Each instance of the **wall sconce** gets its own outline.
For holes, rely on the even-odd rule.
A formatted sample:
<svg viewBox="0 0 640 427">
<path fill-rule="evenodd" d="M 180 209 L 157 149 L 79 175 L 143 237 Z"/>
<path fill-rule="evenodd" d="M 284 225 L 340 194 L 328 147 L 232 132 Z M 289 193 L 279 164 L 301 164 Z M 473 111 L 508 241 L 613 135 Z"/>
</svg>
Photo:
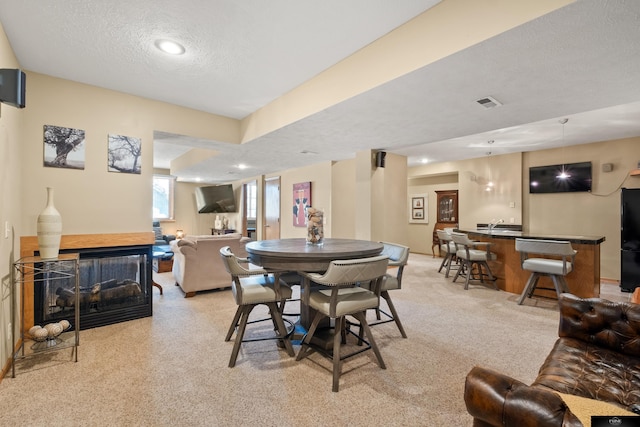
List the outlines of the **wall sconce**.
<svg viewBox="0 0 640 427">
<path fill-rule="evenodd" d="M 176 239 L 180 240 L 180 239 L 184 238 L 184 233 L 182 229 L 178 229 L 177 231 L 176 229 Z"/>
</svg>

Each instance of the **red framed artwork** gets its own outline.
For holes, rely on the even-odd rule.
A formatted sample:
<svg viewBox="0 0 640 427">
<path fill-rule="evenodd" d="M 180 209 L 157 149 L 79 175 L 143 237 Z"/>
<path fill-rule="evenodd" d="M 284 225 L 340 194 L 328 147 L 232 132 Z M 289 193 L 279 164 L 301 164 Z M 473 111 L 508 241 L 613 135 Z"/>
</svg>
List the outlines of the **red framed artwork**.
<svg viewBox="0 0 640 427">
<path fill-rule="evenodd" d="M 293 184 L 293 227 L 305 227 L 307 219 L 306 210 L 307 207 L 311 206 L 311 182 L 304 182 Z"/>
</svg>

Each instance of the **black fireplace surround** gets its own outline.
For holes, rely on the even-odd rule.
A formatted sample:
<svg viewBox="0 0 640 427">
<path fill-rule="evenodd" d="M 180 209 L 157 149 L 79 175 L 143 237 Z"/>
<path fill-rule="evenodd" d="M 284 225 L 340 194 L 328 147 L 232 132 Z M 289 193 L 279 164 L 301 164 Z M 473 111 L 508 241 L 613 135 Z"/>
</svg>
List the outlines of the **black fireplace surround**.
<svg viewBox="0 0 640 427">
<path fill-rule="evenodd" d="M 80 253 L 80 301 L 79 305 L 81 330 L 123 322 L 152 315 L 152 245 L 134 246 L 64 250 L 60 253 Z M 75 283 L 73 279 L 47 281 L 43 276 L 34 289 L 34 324 L 41 325 L 66 319 L 73 324 L 74 320 L 75 290 Z"/>
</svg>

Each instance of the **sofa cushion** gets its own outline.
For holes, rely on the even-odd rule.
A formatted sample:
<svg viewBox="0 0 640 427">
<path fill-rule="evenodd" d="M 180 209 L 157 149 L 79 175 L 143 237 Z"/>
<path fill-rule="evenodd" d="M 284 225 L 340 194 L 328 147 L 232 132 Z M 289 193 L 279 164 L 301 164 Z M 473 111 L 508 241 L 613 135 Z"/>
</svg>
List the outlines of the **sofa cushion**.
<svg viewBox="0 0 640 427">
<path fill-rule="evenodd" d="M 637 411 L 640 407 L 640 357 L 633 357 L 579 340 L 571 338 L 559 338 L 541 368 L 533 385 L 546 387 L 558 392 L 614 403 L 630 411 Z"/>
</svg>

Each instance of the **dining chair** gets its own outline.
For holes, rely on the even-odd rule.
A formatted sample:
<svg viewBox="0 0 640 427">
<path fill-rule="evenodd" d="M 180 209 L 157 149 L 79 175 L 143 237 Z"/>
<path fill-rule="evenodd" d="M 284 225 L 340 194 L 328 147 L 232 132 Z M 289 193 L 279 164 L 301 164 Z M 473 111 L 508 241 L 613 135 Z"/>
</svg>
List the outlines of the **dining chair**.
<svg viewBox="0 0 640 427">
<path fill-rule="evenodd" d="M 438 270 L 440 273 L 443 268 L 446 268 L 445 273 L 445 278 L 449 278 L 450 270 L 454 268 L 454 262 L 457 260 L 456 255 L 456 246 L 451 237 L 451 235 L 443 230 L 437 230 L 437 234 L 440 244 L 440 253 L 445 255 L 444 256 L 443 260 Z"/>
<path fill-rule="evenodd" d="M 220 254 L 226 269 L 232 279 L 232 291 L 235 301 L 238 306 L 224 341 L 229 341 L 236 330 L 236 335 L 232 352 L 229 362 L 229 367 L 234 367 L 242 343 L 247 342 L 269 340 L 274 339 L 282 342 L 289 356 L 295 356 L 289 336 L 293 330 L 293 324 L 289 329 L 285 325 L 281 311 L 285 301 L 292 296 L 291 288 L 281 279 L 277 285 L 273 275 L 260 267 L 245 268 L 240 263 L 248 263 L 247 259 L 236 257 L 228 245 L 220 249 Z M 268 320 L 269 318 L 248 321 L 252 310 L 259 305 L 265 305 L 269 308 L 270 318 L 278 335 L 245 339 L 244 336 L 247 325 Z"/>
<path fill-rule="evenodd" d="M 556 291 L 558 298 L 562 292 L 571 292 L 564 277 L 572 271 L 577 252 L 572 247 L 571 242 L 567 241 L 560 241 L 536 239 L 529 239 L 515 238 L 515 248 L 520 254 L 522 269 L 532 272 L 518 300 L 518 305 L 522 304 L 525 298 L 531 298 L 536 288 Z M 537 287 L 539 278 L 544 276 L 550 277 L 554 285 L 554 288 L 545 288 Z M 533 254 L 539 257 L 531 256 Z"/>
<path fill-rule="evenodd" d="M 303 302 L 316 311 L 315 315 L 310 327 L 301 344 L 296 360 L 300 360 L 310 355 L 315 351 L 332 360 L 333 370 L 333 392 L 338 392 L 343 360 L 371 349 L 374 353 L 381 369 L 387 369 L 366 319 L 366 310 L 378 308 L 380 289 L 386 273 L 389 260 L 385 254 L 373 257 L 347 260 L 337 260 L 331 261 L 326 273 L 301 273 L 303 277 Z M 346 354 L 341 354 L 341 343 L 346 330 L 346 315 L 351 315 L 359 322 L 365 337 L 364 343 L 368 345 Z M 312 344 L 312 340 L 318 329 L 318 325 L 323 318 L 329 318 L 334 320 L 333 346 L 329 351 Z M 368 282 L 374 282 L 369 289 L 356 285 Z M 312 283 L 317 286 L 311 287 Z"/>
<path fill-rule="evenodd" d="M 454 283 L 460 275 L 465 276 L 465 284 L 464 289 L 467 290 L 471 279 L 476 280 L 480 280 L 481 284 L 485 282 L 485 277 L 491 281 L 495 289 L 499 290 L 495 282 L 496 280 L 492 273 L 487 261 L 492 261 L 498 259 L 495 253 L 490 252 L 489 248 L 491 244 L 490 242 L 482 242 L 470 240 L 466 233 L 452 232 L 451 237 L 456 247 L 456 257 L 460 260 L 461 264 L 453 279 Z M 477 249 L 484 246 L 486 249 Z"/>
<path fill-rule="evenodd" d="M 403 338 L 407 338 L 407 336 L 391 298 L 389 291 L 392 290 L 401 289 L 403 272 L 408 260 L 410 251 L 409 247 L 393 243 L 381 242 L 384 246 L 381 255 L 389 256 L 388 269 L 383 279 L 380 290 L 380 296 L 385 300 L 390 313 L 388 313 L 380 308 L 380 304 L 375 310 L 376 316 L 376 321 L 368 323 L 371 328 L 377 325 L 391 322 L 395 322 L 397 327 Z M 369 283 L 360 285 L 369 288 Z M 390 274 L 392 270 L 396 274 Z M 381 314 L 386 318 L 382 319 Z"/>
</svg>

